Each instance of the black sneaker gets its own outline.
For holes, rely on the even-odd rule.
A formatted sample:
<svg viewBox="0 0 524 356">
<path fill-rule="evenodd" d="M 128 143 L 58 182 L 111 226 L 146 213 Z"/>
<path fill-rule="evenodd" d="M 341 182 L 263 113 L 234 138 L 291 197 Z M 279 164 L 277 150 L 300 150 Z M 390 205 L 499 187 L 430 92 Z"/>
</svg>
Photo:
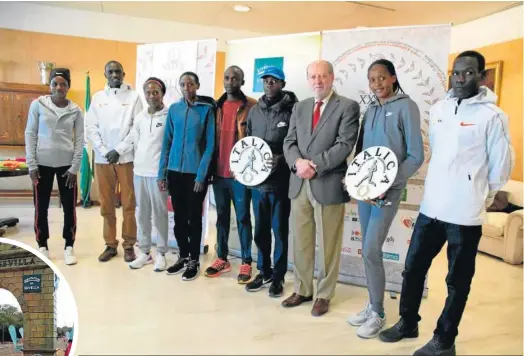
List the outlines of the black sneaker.
<svg viewBox="0 0 524 356">
<path fill-rule="evenodd" d="M 419 336 L 418 325 L 408 325 L 402 317 L 395 325 L 390 328 L 383 331 L 379 334 L 379 339 L 384 342 L 397 342 L 405 338 L 415 338 Z"/>
<path fill-rule="evenodd" d="M 166 273 L 169 275 L 173 275 L 178 274 L 184 271 L 190 259 L 186 258 L 181 258 L 179 257 L 178 261 L 174 264 L 166 269 Z"/>
<path fill-rule="evenodd" d="M 258 274 L 253 280 L 246 285 L 245 289 L 249 292 L 254 292 L 259 291 L 263 288 L 268 286 L 273 282 L 272 278 L 268 279 L 264 279 L 264 278 L 262 274 Z"/>
<path fill-rule="evenodd" d="M 182 280 L 186 281 L 190 281 L 196 279 L 198 276 L 200 269 L 200 264 L 199 262 L 194 260 L 190 260 L 187 264 L 186 270 L 184 272 L 182 276 Z"/>
<path fill-rule="evenodd" d="M 282 296 L 284 288 L 284 282 L 282 281 L 278 281 L 274 280 L 269 289 L 268 295 L 273 298 L 276 298 Z"/>
<path fill-rule="evenodd" d="M 436 355 L 441 356 L 456 356 L 456 350 L 454 344 L 450 345 L 446 345 L 437 335 L 434 335 L 432 339 L 425 345 L 414 353 L 414 356 L 432 356 Z"/>
</svg>

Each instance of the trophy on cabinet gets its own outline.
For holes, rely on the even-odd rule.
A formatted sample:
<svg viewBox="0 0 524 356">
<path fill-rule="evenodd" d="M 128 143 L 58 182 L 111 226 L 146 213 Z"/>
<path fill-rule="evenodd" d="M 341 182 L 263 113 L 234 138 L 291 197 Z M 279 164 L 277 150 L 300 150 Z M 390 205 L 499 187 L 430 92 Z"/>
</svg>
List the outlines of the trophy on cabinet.
<svg viewBox="0 0 524 356">
<path fill-rule="evenodd" d="M 39 61 L 37 65 L 40 71 L 41 79 L 41 84 L 45 85 L 49 85 L 50 83 L 50 76 L 51 72 L 55 66 L 55 63 L 51 62 L 41 61 Z"/>
</svg>

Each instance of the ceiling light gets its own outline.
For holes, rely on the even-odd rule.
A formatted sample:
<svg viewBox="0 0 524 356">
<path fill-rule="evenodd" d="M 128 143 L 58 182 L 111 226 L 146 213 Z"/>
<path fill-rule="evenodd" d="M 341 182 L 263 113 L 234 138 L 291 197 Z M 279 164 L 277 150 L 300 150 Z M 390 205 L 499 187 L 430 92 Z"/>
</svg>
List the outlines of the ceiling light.
<svg viewBox="0 0 524 356">
<path fill-rule="evenodd" d="M 248 6 L 244 5 L 236 5 L 232 8 L 236 11 L 239 12 L 248 12 L 252 9 Z"/>
</svg>

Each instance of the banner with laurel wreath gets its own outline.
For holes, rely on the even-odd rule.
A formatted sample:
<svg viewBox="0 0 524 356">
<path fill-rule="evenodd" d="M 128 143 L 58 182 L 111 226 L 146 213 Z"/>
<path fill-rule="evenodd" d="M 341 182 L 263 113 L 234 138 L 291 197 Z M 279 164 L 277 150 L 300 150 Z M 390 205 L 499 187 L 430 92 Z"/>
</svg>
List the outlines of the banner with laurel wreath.
<svg viewBox="0 0 524 356">
<path fill-rule="evenodd" d="M 447 72 L 451 27 L 447 25 L 394 28 L 366 29 L 326 32 L 322 32 L 322 58 L 333 63 L 335 75 L 335 89 L 339 94 L 359 102 L 361 109 L 361 118 L 371 102 L 375 100 L 368 83 L 367 72 L 371 63 L 379 59 L 388 59 L 394 64 L 399 82 L 404 91 L 417 103 L 421 116 L 421 131 L 423 138 L 425 154 L 425 161 L 422 167 L 410 180 L 403 201 L 391 227 L 383 247 L 383 255 L 386 272 L 386 288 L 391 291 L 400 292 L 402 284 L 402 270 L 409 245 L 414 222 L 417 216 L 430 154 L 428 134 L 430 107 L 445 96 L 447 83 Z M 365 273 L 362 258 L 362 238 L 356 204 L 347 204 L 346 210 L 343 245 L 339 280 L 360 285 L 366 285 Z"/>
</svg>

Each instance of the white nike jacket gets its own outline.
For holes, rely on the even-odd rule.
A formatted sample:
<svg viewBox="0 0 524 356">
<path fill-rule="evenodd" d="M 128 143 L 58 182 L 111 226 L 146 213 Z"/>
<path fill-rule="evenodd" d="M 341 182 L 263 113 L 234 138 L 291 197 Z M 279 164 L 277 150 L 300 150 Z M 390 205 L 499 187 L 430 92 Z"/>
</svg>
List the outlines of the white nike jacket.
<svg viewBox="0 0 524 356">
<path fill-rule="evenodd" d="M 482 225 L 486 207 L 491 204 L 495 195 L 508 181 L 514 164 L 514 155 L 509 135 L 508 119 L 504 112 L 496 105 L 497 96 L 488 88 L 483 86 L 477 96 L 464 100 L 458 106 L 458 99 L 453 96 L 453 89 L 449 91 L 445 99 L 436 103 L 430 110 L 429 140 L 432 153 L 425 182 L 424 194 L 420 209 L 421 213 L 429 217 L 453 224 L 471 226 Z"/>
<path fill-rule="evenodd" d="M 143 106 L 138 93 L 126 84 L 122 84 L 120 88 L 110 88 L 106 85 L 105 89 L 94 94 L 88 111 L 85 118 L 87 128 L 87 137 L 92 142 L 95 155 L 95 163 L 104 164 L 108 164 L 105 155 L 113 149 L 117 151 L 120 155 L 118 163 L 128 163 L 133 161 L 133 152 L 122 153 L 123 141 L 132 129 L 134 119 L 142 110 Z"/>
<path fill-rule="evenodd" d="M 164 107 L 163 109 L 153 114 L 149 114 L 147 108 L 136 116 L 133 127 L 130 133 L 123 142 L 121 146 L 123 155 L 134 150 L 134 174 L 139 176 L 148 177 L 158 177 L 158 172 L 166 121 L 168 111 L 168 107 Z"/>
</svg>

